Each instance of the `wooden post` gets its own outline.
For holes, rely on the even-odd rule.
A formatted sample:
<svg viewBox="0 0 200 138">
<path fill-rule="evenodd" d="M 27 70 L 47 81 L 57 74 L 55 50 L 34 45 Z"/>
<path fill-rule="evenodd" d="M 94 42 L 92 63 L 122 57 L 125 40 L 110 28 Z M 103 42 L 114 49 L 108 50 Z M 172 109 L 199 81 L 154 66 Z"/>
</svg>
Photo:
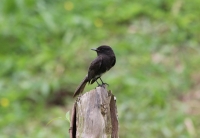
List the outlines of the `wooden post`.
<svg viewBox="0 0 200 138">
<path fill-rule="evenodd" d="M 112 91 L 107 91 L 105 84 L 101 87 L 97 87 L 96 89 L 92 90 L 77 98 L 77 99 L 72 110 L 71 118 L 70 131 L 70 138 L 118 138 L 118 122 L 117 113 L 116 100 L 114 99 L 114 95 L 110 92 Z"/>
</svg>

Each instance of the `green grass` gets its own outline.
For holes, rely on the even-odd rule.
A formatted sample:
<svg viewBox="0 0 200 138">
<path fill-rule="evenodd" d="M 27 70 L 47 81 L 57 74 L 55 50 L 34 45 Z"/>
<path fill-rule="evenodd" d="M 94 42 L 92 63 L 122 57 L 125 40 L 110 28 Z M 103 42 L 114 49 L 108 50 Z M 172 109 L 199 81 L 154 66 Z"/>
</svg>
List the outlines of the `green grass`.
<svg viewBox="0 0 200 138">
<path fill-rule="evenodd" d="M 103 76 L 103 79 L 110 84 L 109 89 L 111 89 L 117 98 L 117 102 L 120 127 L 120 137 L 129 138 L 137 137 L 152 138 L 195 138 L 199 136 L 200 122 L 198 118 L 199 112 L 193 113 L 192 104 L 200 99 L 192 93 L 198 92 L 200 63 L 199 32 L 200 27 L 199 10 L 199 0 L 171 1 L 149 1 L 145 0 L 125 1 L 120 0 L 116 1 L 69 1 L 59 0 L 55 1 L 49 0 L 31 0 L 27 1 L 23 0 L 2 0 L 0 6 L 0 135 L 2 138 L 49 137 L 69 137 L 68 131 L 69 125 L 65 118 L 65 113 L 70 110 L 73 103 L 72 95 L 82 78 L 86 75 L 89 64 L 96 55 L 91 49 L 103 44 L 111 45 L 115 52 L 117 57 L 117 62 L 114 68 Z M 88 86 L 85 91 L 93 89 L 96 85 Z M 194 95 L 184 100 L 185 96 L 190 95 Z"/>
</svg>

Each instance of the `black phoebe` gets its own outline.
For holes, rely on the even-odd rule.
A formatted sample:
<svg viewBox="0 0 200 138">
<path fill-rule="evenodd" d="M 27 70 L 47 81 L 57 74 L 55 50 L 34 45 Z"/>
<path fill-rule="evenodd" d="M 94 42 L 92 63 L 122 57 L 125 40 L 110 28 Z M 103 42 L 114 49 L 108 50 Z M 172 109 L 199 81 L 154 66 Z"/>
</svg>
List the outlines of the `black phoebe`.
<svg viewBox="0 0 200 138">
<path fill-rule="evenodd" d="M 90 49 L 97 52 L 97 56 L 95 60 L 91 63 L 89 68 L 88 73 L 84 79 L 81 83 L 76 90 L 74 94 L 74 97 L 81 93 L 84 89 L 88 81 L 89 84 L 93 84 L 96 81 L 99 86 L 100 86 L 96 79 L 98 79 L 100 78 L 102 85 L 107 83 L 102 82 L 101 75 L 112 68 L 115 64 L 116 60 L 115 55 L 111 47 L 110 46 L 102 45 L 95 49 Z"/>
</svg>

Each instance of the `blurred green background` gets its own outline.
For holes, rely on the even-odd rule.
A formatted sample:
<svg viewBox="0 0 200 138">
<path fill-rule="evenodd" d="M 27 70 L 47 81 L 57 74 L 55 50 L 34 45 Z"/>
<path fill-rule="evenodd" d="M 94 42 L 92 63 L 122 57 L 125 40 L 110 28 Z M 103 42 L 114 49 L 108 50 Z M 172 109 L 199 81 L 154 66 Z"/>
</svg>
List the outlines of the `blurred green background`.
<svg viewBox="0 0 200 138">
<path fill-rule="evenodd" d="M 110 84 L 109 89 L 111 89 L 117 98 L 118 113 L 120 125 L 120 131 L 119 133 L 121 138 L 197 138 L 200 134 L 200 64 L 200 19 L 199 0 L 167 0 L 119 0 L 113 1 L 109 0 L 93 1 L 87 0 L 83 1 L 75 0 L 71 1 L 61 0 L 1 0 L 0 5 L 0 138 L 42 138 L 46 137 L 51 138 L 68 138 L 69 123 L 66 121 L 65 114 L 71 108 L 74 101 L 72 97 L 74 91 L 86 74 L 90 62 L 96 57 L 96 53 L 89 50 L 103 44 L 111 45 L 117 55 L 117 62 L 114 68 L 103 76 L 103 80 Z M 84 89 L 87 91 L 96 87 L 96 83 Z"/>
</svg>

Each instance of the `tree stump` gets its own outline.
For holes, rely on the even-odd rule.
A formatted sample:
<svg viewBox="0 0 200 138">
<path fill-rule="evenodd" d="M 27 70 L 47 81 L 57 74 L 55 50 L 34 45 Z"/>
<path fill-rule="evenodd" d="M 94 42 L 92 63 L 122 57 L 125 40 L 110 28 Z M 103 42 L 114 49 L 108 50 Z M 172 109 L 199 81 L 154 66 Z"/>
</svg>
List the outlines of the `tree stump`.
<svg viewBox="0 0 200 138">
<path fill-rule="evenodd" d="M 110 92 L 112 91 L 107 91 L 105 84 L 101 87 L 97 87 L 96 89 L 92 90 L 77 98 L 76 102 L 75 102 L 73 107 L 71 116 L 70 133 L 70 138 L 118 138 L 118 123 L 117 112 L 116 101 L 114 95 Z"/>
</svg>

